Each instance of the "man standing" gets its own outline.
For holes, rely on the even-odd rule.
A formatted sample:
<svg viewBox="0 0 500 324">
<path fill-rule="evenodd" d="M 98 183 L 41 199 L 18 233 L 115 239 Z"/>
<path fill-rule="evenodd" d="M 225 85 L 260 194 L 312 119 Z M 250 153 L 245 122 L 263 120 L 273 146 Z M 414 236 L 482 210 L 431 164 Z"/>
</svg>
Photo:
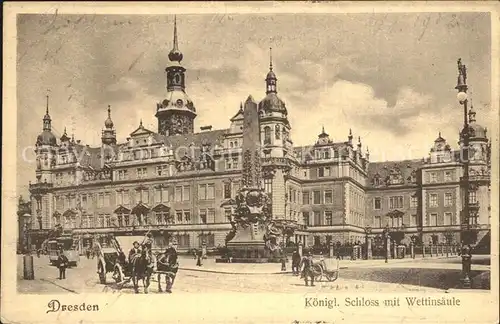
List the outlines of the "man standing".
<svg viewBox="0 0 500 324">
<path fill-rule="evenodd" d="M 301 263 L 301 268 L 303 265 L 302 276 L 305 281 L 305 285 L 309 287 L 308 281 L 308 277 L 310 278 L 311 286 L 314 286 L 314 275 L 312 270 L 313 264 L 312 252 L 308 252 L 308 255 L 303 257 Z"/>
<path fill-rule="evenodd" d="M 58 262 L 59 274 L 59 278 L 60 280 L 65 279 L 65 273 L 66 269 L 68 266 L 69 262 L 68 258 L 64 255 L 64 252 L 62 247 L 60 247 L 59 251 Z"/>
<path fill-rule="evenodd" d="M 167 261 L 171 274 L 171 276 L 167 276 L 167 285 L 166 290 L 168 293 L 172 293 L 172 288 L 178 269 L 179 266 L 178 261 L 178 257 L 176 249 L 174 244 L 170 244 L 168 248 L 165 253 L 167 257 Z"/>
<path fill-rule="evenodd" d="M 301 259 L 300 255 L 298 250 L 295 250 L 292 255 L 292 271 L 294 275 L 299 275 L 299 266 Z"/>
<path fill-rule="evenodd" d="M 129 270 L 131 273 L 132 269 L 132 262 L 135 257 L 140 255 L 141 251 L 140 250 L 140 245 L 138 241 L 134 241 L 133 243 L 133 247 L 129 252 L 128 256 L 129 266 Z"/>
<path fill-rule="evenodd" d="M 197 250 L 196 253 L 197 258 L 197 262 L 196 265 L 198 266 L 202 266 L 202 260 L 203 254 L 202 250 Z"/>
</svg>

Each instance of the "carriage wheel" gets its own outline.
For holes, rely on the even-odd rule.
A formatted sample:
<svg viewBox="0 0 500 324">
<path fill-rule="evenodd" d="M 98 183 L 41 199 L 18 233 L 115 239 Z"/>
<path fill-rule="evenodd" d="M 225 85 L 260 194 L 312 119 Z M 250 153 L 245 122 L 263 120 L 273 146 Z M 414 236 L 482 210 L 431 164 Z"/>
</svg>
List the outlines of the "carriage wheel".
<svg viewBox="0 0 500 324">
<path fill-rule="evenodd" d="M 338 272 L 334 272 L 330 274 L 327 277 L 328 280 L 331 281 L 335 281 L 338 277 Z"/>
<path fill-rule="evenodd" d="M 105 268 L 102 262 L 99 262 L 98 267 L 98 271 L 99 279 L 101 284 L 106 284 L 106 275 Z"/>
<path fill-rule="evenodd" d="M 115 264 L 113 275 L 113 279 L 114 279 L 116 283 L 118 283 L 122 282 L 124 277 L 123 272 L 121 265 L 117 264 L 116 266 Z"/>
<path fill-rule="evenodd" d="M 313 276 L 314 274 L 315 281 L 321 281 L 323 274 L 323 268 L 318 264 L 314 264 L 312 268 Z"/>
</svg>

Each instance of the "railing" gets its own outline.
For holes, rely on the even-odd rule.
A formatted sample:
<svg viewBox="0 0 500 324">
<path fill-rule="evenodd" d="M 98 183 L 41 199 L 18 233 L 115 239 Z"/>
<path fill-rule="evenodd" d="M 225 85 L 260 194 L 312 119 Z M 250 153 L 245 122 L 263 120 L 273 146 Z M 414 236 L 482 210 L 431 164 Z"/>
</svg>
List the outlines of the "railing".
<svg viewBox="0 0 500 324">
<path fill-rule="evenodd" d="M 53 187 L 53 184 L 51 183 L 44 182 L 41 182 L 32 184 L 30 182 L 29 189 L 32 190 L 45 190 L 49 189 Z"/>
</svg>

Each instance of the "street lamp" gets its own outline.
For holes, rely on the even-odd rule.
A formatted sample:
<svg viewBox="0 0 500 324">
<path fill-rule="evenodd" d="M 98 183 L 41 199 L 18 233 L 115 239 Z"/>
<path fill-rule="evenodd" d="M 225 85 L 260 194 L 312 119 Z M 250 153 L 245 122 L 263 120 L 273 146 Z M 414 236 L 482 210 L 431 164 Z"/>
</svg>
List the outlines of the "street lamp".
<svg viewBox="0 0 500 324">
<path fill-rule="evenodd" d="M 471 255 L 469 237 L 470 226 L 469 221 L 469 142 L 469 128 L 467 110 L 468 97 L 467 92 L 468 87 L 466 83 L 467 77 L 467 71 L 466 66 L 462 63 L 460 57 L 457 62 L 458 68 L 458 73 L 457 86 L 454 88 L 458 91 L 457 98 L 460 104 L 463 105 L 464 119 L 464 127 L 462 131 L 462 160 L 464 169 L 464 173 L 462 178 L 462 182 L 464 193 L 463 220 L 462 222 L 465 223 L 465 231 L 463 225 L 461 229 L 463 245 L 462 252 L 463 286 L 465 288 L 471 288 L 471 283 L 469 275 L 470 270 L 469 267 L 471 260 Z"/>
</svg>

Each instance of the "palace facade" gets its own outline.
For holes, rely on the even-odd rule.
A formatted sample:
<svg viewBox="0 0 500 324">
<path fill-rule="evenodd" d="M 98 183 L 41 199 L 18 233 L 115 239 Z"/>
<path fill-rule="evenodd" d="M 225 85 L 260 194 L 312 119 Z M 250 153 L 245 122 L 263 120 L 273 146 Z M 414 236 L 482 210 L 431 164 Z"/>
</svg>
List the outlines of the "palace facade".
<svg viewBox="0 0 500 324">
<path fill-rule="evenodd" d="M 36 181 L 30 183 L 31 205 L 31 244 L 39 246 L 56 225 L 61 225 L 65 233 L 70 233 L 79 239 L 81 247 L 89 245 L 95 234 L 137 235 L 149 232 L 153 234 L 155 247 L 162 249 L 171 238 L 176 238 L 179 249 L 198 248 L 204 241 L 209 248 L 224 245 L 226 235 L 231 229 L 232 206 L 227 202 L 239 191 L 243 161 L 241 151 L 245 130 L 243 126 L 243 105 L 236 107 L 227 129 L 213 130 L 208 126 L 195 133 L 196 109 L 186 90 L 186 69 L 182 66 L 183 55 L 178 47 L 177 29 L 175 25 L 173 47 L 168 56 L 170 63 L 166 69 L 167 95 L 156 104 L 157 130 L 153 131 L 144 127 L 141 120 L 124 143 L 118 143 L 110 106 L 104 125 L 101 147 L 90 147 L 64 133 L 58 140 L 52 131 L 48 97 L 43 129 L 36 142 Z M 298 227 L 291 239 L 312 246 L 334 241 L 345 242 L 364 241 L 366 233 L 379 234 L 387 225 L 391 230 L 404 231 L 406 238 L 415 235 L 425 242 L 458 241 L 464 218 L 461 212 L 465 195 L 460 185 L 463 170 L 459 151 L 454 151 L 440 133 L 434 143 L 429 143 L 429 158 L 386 162 L 370 162 L 368 150 L 363 148 L 360 138 L 354 139 L 351 133 L 339 141 L 332 140 L 324 128 L 311 146 L 299 147 L 293 145 L 286 104 L 278 96 L 277 78 L 271 62 L 265 85 L 265 97 L 257 103 L 260 128 L 261 163 L 255 167 L 262 168 L 263 188 L 271 196 L 273 218 L 290 220 L 297 223 Z M 490 146 L 485 128 L 476 123 L 476 115 L 472 106 L 468 117 L 473 131 L 470 172 L 471 188 L 469 196 L 471 207 L 470 225 L 480 230 L 480 241 L 486 236 L 490 228 Z M 251 96 L 246 101 L 255 101 Z"/>
</svg>

